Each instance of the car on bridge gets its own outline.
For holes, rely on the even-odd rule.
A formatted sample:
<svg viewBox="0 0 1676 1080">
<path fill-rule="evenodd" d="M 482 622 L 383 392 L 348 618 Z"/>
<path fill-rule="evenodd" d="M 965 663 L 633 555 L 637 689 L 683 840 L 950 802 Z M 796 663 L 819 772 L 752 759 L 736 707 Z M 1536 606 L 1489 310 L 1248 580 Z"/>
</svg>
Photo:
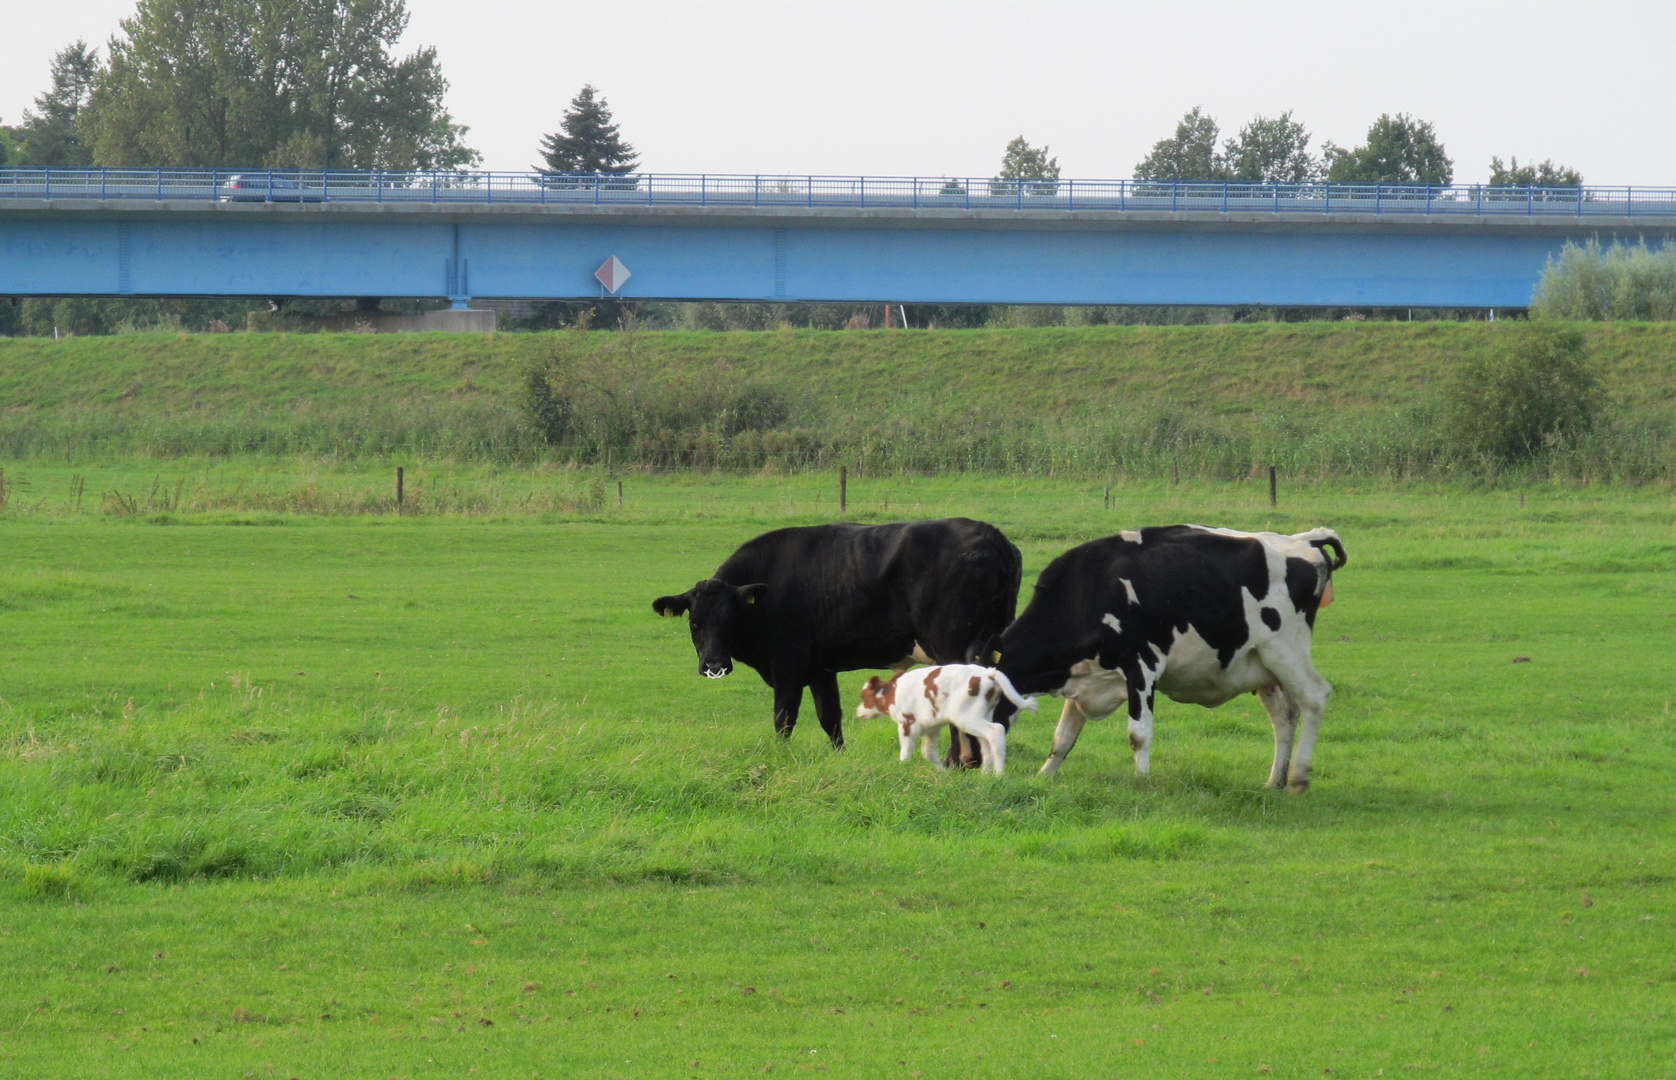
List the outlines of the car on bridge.
<svg viewBox="0 0 1676 1080">
<path fill-rule="evenodd" d="M 222 181 L 219 187 L 218 200 L 222 202 L 293 202 L 304 203 L 325 201 L 327 189 L 320 174 L 308 174 L 265 172 L 266 173 L 234 174 Z"/>
</svg>

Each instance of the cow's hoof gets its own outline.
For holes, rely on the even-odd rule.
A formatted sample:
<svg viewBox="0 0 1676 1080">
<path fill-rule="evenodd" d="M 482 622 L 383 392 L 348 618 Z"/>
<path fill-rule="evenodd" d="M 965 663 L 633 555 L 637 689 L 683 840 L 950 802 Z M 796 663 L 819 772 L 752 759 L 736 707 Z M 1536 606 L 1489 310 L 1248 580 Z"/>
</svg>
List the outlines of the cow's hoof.
<svg viewBox="0 0 1676 1080">
<path fill-rule="evenodd" d="M 1290 782 L 1287 787 L 1288 792 L 1293 795 L 1302 795 L 1308 791 L 1310 783 L 1307 779 Z"/>
</svg>

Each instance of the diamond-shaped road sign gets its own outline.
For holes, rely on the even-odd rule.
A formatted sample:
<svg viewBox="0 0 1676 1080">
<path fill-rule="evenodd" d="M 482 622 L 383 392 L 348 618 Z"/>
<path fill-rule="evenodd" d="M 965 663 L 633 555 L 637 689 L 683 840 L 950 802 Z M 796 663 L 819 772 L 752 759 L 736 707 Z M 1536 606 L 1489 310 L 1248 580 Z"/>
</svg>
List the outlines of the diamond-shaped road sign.
<svg viewBox="0 0 1676 1080">
<path fill-rule="evenodd" d="M 602 284 L 609 293 L 616 294 L 623 286 L 631 276 L 631 272 L 614 254 L 595 271 L 594 275 Z"/>
</svg>

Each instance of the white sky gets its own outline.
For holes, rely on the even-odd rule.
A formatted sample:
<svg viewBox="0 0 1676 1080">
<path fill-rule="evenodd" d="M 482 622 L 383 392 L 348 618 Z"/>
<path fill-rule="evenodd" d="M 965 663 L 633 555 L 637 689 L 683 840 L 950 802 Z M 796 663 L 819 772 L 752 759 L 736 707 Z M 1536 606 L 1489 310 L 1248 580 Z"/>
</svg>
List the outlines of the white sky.
<svg viewBox="0 0 1676 1080">
<path fill-rule="evenodd" d="M 1293 109 L 1319 142 L 1355 145 L 1378 113 L 1404 111 L 1434 122 L 1464 183 L 1486 178 L 1490 155 L 1552 159 L 1580 170 L 1589 183 L 1676 185 L 1676 2 L 1504 2 L 1409 0 L 1393 3 L 1254 2 L 1030 3 L 830 2 L 556 2 L 552 0 L 409 0 L 412 22 L 403 46 L 435 45 L 452 86 L 448 104 L 491 169 L 524 169 L 537 160 L 536 145 L 583 81 L 599 86 L 648 171 L 990 175 L 1012 136 L 1048 143 L 1067 177 L 1124 177 L 1190 105 L 1203 104 L 1229 135 L 1254 114 Z M 12 124 L 46 84 L 50 54 L 76 36 L 103 44 L 134 0 L 57 0 L 49 4 L 10 4 L 0 74 L 0 118 Z"/>
</svg>

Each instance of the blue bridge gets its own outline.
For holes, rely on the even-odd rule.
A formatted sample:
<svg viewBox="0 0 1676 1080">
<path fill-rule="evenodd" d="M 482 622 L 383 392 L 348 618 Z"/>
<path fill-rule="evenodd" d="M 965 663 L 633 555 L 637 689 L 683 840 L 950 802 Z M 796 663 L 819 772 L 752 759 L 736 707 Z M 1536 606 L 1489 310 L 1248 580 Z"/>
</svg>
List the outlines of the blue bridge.
<svg viewBox="0 0 1676 1080">
<path fill-rule="evenodd" d="M 1201 183 L 1118 180 L 449 172 L 368 172 L 175 169 L 0 169 L 0 296 L 193 296 L 446 298 L 463 307 L 474 296 L 565 300 L 615 294 L 642 299 L 944 303 L 1524 307 L 1548 260 L 1568 241 L 1676 238 L 1676 188 Z"/>
</svg>

